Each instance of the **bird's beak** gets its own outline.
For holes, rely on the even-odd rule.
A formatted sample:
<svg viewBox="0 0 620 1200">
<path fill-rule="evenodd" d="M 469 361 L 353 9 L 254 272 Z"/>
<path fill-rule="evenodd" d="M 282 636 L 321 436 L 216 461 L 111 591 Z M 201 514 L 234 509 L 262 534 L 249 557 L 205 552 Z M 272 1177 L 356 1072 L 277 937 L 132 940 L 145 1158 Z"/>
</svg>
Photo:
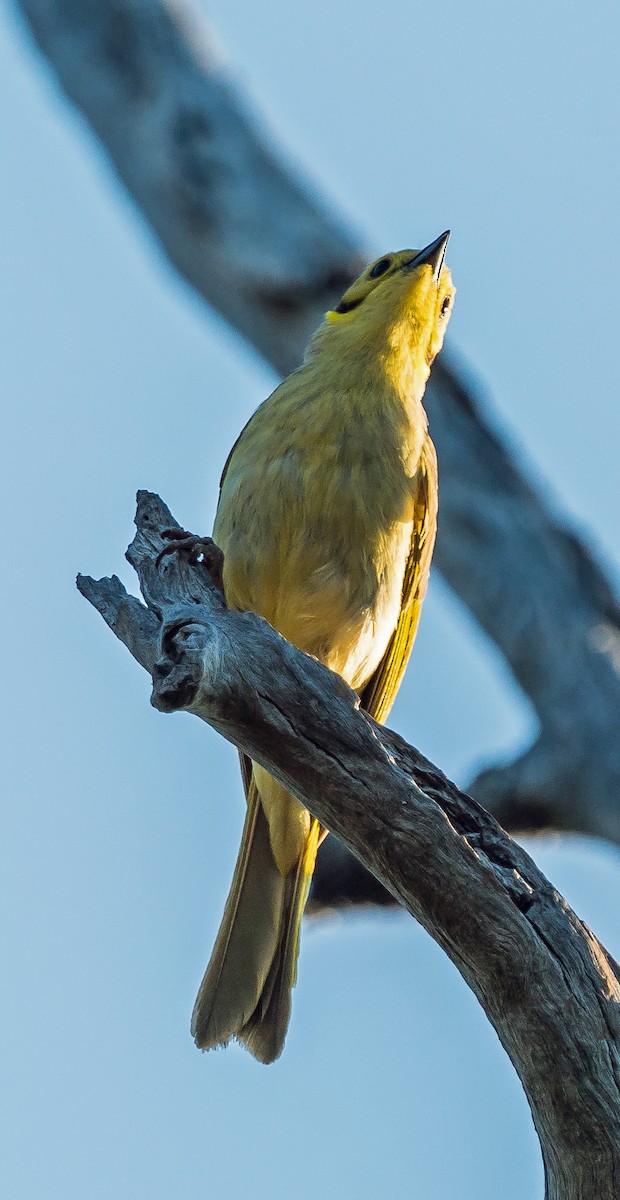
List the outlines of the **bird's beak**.
<svg viewBox="0 0 620 1200">
<path fill-rule="evenodd" d="M 411 259 L 403 264 L 403 269 L 411 270 L 423 265 L 431 265 L 433 272 L 433 280 L 438 283 L 440 274 L 444 259 L 447 245 L 450 235 L 450 230 L 446 231 L 424 249 L 419 252 Z"/>
</svg>

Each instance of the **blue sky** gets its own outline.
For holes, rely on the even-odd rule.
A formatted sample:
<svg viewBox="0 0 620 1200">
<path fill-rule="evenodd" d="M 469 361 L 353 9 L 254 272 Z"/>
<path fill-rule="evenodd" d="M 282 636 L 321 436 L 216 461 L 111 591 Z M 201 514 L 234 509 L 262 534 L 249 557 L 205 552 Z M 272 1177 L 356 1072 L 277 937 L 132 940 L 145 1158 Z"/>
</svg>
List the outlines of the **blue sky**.
<svg viewBox="0 0 620 1200">
<path fill-rule="evenodd" d="M 234 752 L 202 725 L 181 714 L 166 718 L 149 708 L 149 681 L 74 590 L 75 572 L 118 573 L 133 586 L 122 552 L 130 539 L 136 487 L 157 489 L 188 528 L 210 528 L 222 463 L 240 427 L 275 383 L 271 371 L 173 276 L 83 124 L 68 108 L 9 7 L 0 12 L 0 247 L 3 333 L 5 571 L 5 795 L 2 886 L 4 980 L 0 1000 L 5 1085 L 2 1154 L 8 1194 L 24 1200 L 235 1199 L 250 1192 L 256 1200 L 369 1200 L 379 1195 L 516 1200 L 543 1190 L 538 1148 L 520 1086 L 481 1011 L 451 965 L 416 924 L 404 916 L 342 916 L 305 930 L 290 1036 L 280 1063 L 266 1070 L 237 1048 L 202 1057 L 187 1032 L 192 1002 L 216 930 L 236 851 L 243 808 Z M 620 433 L 617 343 L 620 183 L 616 157 L 618 6 L 599 2 L 553 6 L 445 2 L 418 10 L 400 0 L 371 5 L 319 0 L 310 6 L 218 0 L 208 8 L 234 69 L 283 143 L 365 238 L 371 254 L 425 242 L 451 226 L 450 263 L 459 292 L 450 332 L 496 398 L 496 418 L 523 448 L 550 496 L 595 540 L 618 578 L 617 449 Z M 437 578 L 433 580 L 415 653 L 391 723 L 463 783 L 480 762 L 514 751 L 532 734 L 532 716 L 495 652 Z M 540 865 L 615 954 L 620 955 L 618 852 L 577 839 L 552 838 L 533 845 Z"/>
</svg>

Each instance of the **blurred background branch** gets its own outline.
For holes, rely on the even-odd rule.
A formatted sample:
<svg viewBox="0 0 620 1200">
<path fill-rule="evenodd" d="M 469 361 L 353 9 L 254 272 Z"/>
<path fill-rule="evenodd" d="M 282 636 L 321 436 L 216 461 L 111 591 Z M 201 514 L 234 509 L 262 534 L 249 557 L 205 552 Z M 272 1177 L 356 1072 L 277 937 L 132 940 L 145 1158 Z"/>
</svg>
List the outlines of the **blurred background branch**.
<svg viewBox="0 0 620 1200">
<path fill-rule="evenodd" d="M 143 0 L 16 0 L 39 47 L 51 64 L 64 91 L 88 121 L 171 262 L 190 284 L 282 373 L 293 369 L 322 313 L 369 257 L 325 203 L 291 171 L 258 128 L 219 57 L 214 39 L 194 7 Z M 470 784 L 473 792 L 509 830 L 553 828 L 586 832 L 620 844 L 620 607 L 594 553 L 550 507 L 530 481 L 518 450 L 499 435 L 471 380 L 449 356 L 435 365 L 426 403 L 440 461 L 441 505 L 436 565 L 498 647 L 537 714 L 540 729 L 535 744 L 514 762 L 487 769 Z M 339 858 L 343 851 L 328 842 L 316 878 L 314 904 L 378 898 L 376 883 Z"/>
</svg>

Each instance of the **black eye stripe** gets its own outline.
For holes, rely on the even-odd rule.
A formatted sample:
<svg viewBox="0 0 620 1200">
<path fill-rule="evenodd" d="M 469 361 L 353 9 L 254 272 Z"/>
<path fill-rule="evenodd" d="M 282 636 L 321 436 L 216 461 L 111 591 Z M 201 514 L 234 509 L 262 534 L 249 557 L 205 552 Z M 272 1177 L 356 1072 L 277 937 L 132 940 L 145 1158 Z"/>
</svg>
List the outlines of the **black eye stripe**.
<svg viewBox="0 0 620 1200">
<path fill-rule="evenodd" d="M 381 276 L 388 270 L 391 265 L 391 260 L 388 258 L 384 258 L 376 262 L 369 273 L 369 278 L 375 279 Z"/>
<path fill-rule="evenodd" d="M 343 301 L 333 310 L 337 313 L 346 313 L 354 309 L 361 304 L 364 297 L 360 297 L 360 298 L 352 300 L 348 302 Z"/>
</svg>

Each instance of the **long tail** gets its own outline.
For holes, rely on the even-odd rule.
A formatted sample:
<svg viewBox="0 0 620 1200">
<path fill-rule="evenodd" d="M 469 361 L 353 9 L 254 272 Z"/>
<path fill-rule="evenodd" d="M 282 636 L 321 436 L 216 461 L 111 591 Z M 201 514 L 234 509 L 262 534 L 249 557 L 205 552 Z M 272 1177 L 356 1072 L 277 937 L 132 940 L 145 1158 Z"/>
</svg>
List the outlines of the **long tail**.
<svg viewBox="0 0 620 1200">
<path fill-rule="evenodd" d="M 273 1062 L 281 1053 L 290 1016 L 291 990 L 295 983 L 300 927 L 322 830 L 318 821 L 312 820 L 304 850 L 298 862 L 285 877 L 279 870 L 272 854 L 268 826 L 255 783 L 250 780 L 247 794 L 247 812 L 240 850 L 223 918 L 212 955 L 201 984 L 193 1011 L 191 1030 L 197 1044 L 202 1050 L 224 1044 L 236 1036 L 260 1062 Z"/>
</svg>

